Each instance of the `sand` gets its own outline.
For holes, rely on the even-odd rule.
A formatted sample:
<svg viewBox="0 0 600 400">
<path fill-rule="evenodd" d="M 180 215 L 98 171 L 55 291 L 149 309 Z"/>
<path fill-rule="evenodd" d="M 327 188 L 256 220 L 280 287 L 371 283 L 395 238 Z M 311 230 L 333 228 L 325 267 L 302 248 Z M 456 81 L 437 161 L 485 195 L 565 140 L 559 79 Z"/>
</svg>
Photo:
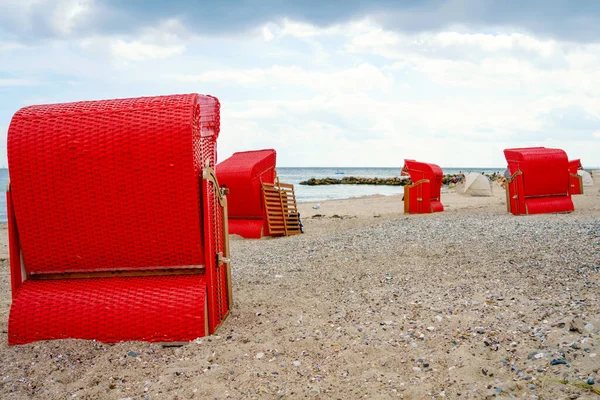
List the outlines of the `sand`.
<svg viewBox="0 0 600 400">
<path fill-rule="evenodd" d="M 451 190 L 441 195 L 446 211 L 431 215 L 404 215 L 400 196 L 381 196 L 335 201 L 300 204 L 306 234 L 292 237 L 247 240 L 231 236 L 235 305 L 231 314 L 216 334 L 177 348 L 165 348 L 155 344 L 128 342 L 111 345 L 79 340 L 64 340 L 7 347 L 7 329 L 10 295 L 6 226 L 1 229 L 0 312 L 0 399 L 85 399 L 192 399 L 237 398 L 405 399 L 458 398 L 596 399 L 600 396 L 574 385 L 592 379 L 600 387 L 600 178 L 594 187 L 585 187 L 586 194 L 574 197 L 576 212 L 558 215 L 513 216 L 506 212 L 504 189 L 495 186 L 493 197 L 467 198 Z"/>
</svg>

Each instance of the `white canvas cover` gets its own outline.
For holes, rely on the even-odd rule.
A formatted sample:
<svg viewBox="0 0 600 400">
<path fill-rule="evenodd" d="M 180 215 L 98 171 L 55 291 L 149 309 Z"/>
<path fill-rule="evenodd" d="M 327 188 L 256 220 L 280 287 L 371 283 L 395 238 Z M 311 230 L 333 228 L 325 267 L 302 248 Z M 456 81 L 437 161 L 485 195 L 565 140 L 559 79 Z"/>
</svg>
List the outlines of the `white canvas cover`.
<svg viewBox="0 0 600 400">
<path fill-rule="evenodd" d="M 474 196 L 481 196 L 488 197 L 492 196 L 492 188 L 491 183 L 487 176 L 474 172 L 468 172 L 465 177 L 465 182 L 461 191 L 459 188 L 459 192 L 465 195 Z"/>
<path fill-rule="evenodd" d="M 594 184 L 593 179 L 590 173 L 584 170 L 578 170 L 577 172 L 582 178 L 583 187 L 584 186 L 593 186 Z"/>
</svg>

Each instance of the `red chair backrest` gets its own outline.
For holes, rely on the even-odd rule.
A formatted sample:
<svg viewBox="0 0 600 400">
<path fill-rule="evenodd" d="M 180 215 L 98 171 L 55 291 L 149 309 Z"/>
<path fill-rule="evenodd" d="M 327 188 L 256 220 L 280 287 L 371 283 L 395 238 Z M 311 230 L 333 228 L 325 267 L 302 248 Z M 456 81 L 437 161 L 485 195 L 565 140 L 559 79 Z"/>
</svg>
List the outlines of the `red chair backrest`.
<svg viewBox="0 0 600 400">
<path fill-rule="evenodd" d="M 217 99 L 196 94 L 181 95 L 71 103 L 25 107 L 14 115 L 8 131 L 8 156 L 12 197 L 25 267 L 31 274 L 150 269 L 204 264 L 202 234 L 201 193 L 202 168 L 207 159 L 215 165 L 214 142 L 219 131 L 219 104 Z"/>
<path fill-rule="evenodd" d="M 264 218 L 264 211 L 261 183 L 274 183 L 275 179 L 276 151 L 271 149 L 253 151 L 237 152 L 217 165 L 216 172 L 220 185 L 227 187 L 230 191 L 228 197 L 228 214 L 230 218 Z"/>
<path fill-rule="evenodd" d="M 405 162 L 405 168 L 411 178 L 412 182 L 416 182 L 422 179 L 428 179 L 430 182 L 430 199 L 440 199 L 441 195 L 441 191 L 443 172 L 441 168 L 435 164 L 419 162 L 418 161 L 406 159 Z"/>
<path fill-rule="evenodd" d="M 582 169 L 582 165 L 580 160 L 578 159 L 574 159 L 576 160 L 569 160 L 568 169 L 569 167 L 569 172 L 573 174 L 577 174 L 578 169 Z"/>
<path fill-rule="evenodd" d="M 523 188 L 525 197 L 540 197 L 562 195 L 566 195 L 569 191 L 569 167 L 567 154 L 563 150 L 550 148 L 538 147 L 522 148 L 505 149 L 504 153 L 508 164 L 508 168 L 511 174 L 522 171 L 523 175 Z"/>
</svg>

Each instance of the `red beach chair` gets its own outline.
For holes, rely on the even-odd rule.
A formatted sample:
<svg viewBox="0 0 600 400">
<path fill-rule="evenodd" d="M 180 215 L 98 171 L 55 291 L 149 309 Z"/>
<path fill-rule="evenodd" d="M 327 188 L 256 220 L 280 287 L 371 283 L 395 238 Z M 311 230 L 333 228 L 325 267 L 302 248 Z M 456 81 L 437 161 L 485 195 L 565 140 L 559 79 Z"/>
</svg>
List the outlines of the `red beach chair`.
<svg viewBox="0 0 600 400">
<path fill-rule="evenodd" d="M 444 210 L 441 200 L 441 190 L 443 173 L 441 168 L 434 164 L 420 162 L 406 159 L 403 172 L 409 175 L 413 184 L 404 186 L 404 213 L 427 213 L 440 212 Z"/>
<path fill-rule="evenodd" d="M 8 325 L 8 343 L 14 345 L 43 340 L 75 338 L 112 342 L 135 340 L 154 342 L 181 342 L 213 333 L 227 316 L 231 306 L 231 287 L 225 199 L 213 173 L 220 122 L 218 100 L 212 96 L 182 95 L 70 103 L 24 107 L 13 116 L 8 133 L 8 156 L 11 182 L 7 194 L 12 292 L 13 298 Z"/>
<path fill-rule="evenodd" d="M 505 149 L 504 152 L 511 178 L 507 179 L 507 210 L 515 215 L 549 213 L 561 213 L 574 211 L 574 206 L 571 198 L 570 189 L 569 163 L 567 155 L 564 150 L 540 147 L 533 147 L 529 148 L 521 148 Z"/>
<path fill-rule="evenodd" d="M 582 176 L 578 175 L 577 171 L 583 168 L 581 163 L 579 159 L 569 160 L 569 190 L 571 195 L 579 195 L 584 193 L 583 185 Z"/>
<path fill-rule="evenodd" d="M 229 192 L 229 232 L 247 238 L 260 238 L 264 236 L 289 235 L 301 233 L 299 216 L 296 203 L 293 185 L 278 182 L 275 168 L 276 162 L 276 152 L 272 149 L 238 152 L 217 165 L 217 176 L 221 184 L 226 187 Z"/>
</svg>

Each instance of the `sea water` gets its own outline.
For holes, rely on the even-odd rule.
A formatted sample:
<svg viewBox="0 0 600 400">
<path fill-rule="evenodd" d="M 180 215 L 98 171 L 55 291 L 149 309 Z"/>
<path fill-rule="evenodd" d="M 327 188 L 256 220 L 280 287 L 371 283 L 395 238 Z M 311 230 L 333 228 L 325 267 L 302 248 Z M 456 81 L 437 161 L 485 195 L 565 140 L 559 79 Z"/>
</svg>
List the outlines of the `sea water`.
<svg viewBox="0 0 600 400">
<path fill-rule="evenodd" d="M 327 200 L 340 199 L 373 195 L 398 195 L 403 193 L 403 186 L 365 185 L 328 185 L 316 186 L 300 185 L 299 182 L 314 178 L 335 178 L 339 179 L 350 176 L 368 178 L 388 178 L 400 176 L 401 167 L 389 168 L 277 168 L 277 173 L 281 182 L 294 184 L 297 202 L 315 202 Z M 443 168 L 444 174 L 458 174 L 460 170 L 464 173 L 468 172 L 491 173 L 504 171 L 499 168 Z M 7 222 L 6 200 L 5 194 L 0 194 L 0 222 Z M 0 169 L 0 188 L 5 189 L 9 180 L 8 169 Z"/>
<path fill-rule="evenodd" d="M 353 168 L 277 168 L 277 174 L 281 182 L 294 184 L 297 202 L 315 202 L 327 200 L 343 199 L 373 195 L 401 195 L 404 191 L 403 186 L 369 185 L 350 185 L 346 184 L 309 186 L 298 183 L 313 178 L 319 179 L 328 177 L 338 179 L 345 177 L 380 178 L 400 177 L 401 167 L 387 168 Z M 454 174 L 472 172 L 491 174 L 504 172 L 502 168 L 442 168 L 444 174 Z"/>
</svg>

